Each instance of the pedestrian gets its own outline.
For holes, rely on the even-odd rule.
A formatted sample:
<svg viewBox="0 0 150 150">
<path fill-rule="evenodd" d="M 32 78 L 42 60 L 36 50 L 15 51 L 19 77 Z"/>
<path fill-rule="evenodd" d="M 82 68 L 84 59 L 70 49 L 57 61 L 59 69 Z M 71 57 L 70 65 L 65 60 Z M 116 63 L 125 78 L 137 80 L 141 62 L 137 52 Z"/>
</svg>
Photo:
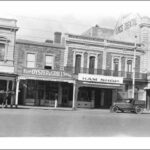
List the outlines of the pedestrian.
<svg viewBox="0 0 150 150">
<path fill-rule="evenodd" d="M 7 109 L 7 105 L 9 94 L 9 92 L 7 91 L 5 92 L 4 90 L 3 94 L 2 98 L 3 96 L 2 108 L 6 107 Z"/>
</svg>

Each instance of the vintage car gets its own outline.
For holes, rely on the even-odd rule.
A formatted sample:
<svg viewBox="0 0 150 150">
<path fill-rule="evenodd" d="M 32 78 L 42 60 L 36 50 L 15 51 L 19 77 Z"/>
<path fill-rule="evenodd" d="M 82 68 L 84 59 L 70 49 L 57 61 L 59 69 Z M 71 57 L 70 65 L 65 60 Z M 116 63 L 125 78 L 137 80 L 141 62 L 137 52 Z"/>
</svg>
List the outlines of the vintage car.
<svg viewBox="0 0 150 150">
<path fill-rule="evenodd" d="M 145 107 L 145 102 L 140 100 L 130 99 L 123 99 L 123 100 L 116 102 L 115 101 L 111 107 L 110 106 L 110 111 L 113 112 L 117 112 L 115 113 L 120 112 L 134 112 L 138 114 L 142 113 Z"/>
</svg>

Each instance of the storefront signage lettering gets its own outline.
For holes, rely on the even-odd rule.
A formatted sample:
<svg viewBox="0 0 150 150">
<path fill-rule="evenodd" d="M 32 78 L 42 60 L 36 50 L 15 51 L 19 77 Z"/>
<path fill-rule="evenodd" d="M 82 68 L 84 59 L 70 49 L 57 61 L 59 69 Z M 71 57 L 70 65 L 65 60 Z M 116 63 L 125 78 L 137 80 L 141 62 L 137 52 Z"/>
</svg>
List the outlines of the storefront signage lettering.
<svg viewBox="0 0 150 150">
<path fill-rule="evenodd" d="M 122 32 L 131 28 L 132 27 L 137 25 L 137 22 L 135 18 L 133 19 L 132 19 L 117 27 L 115 31 L 117 35 L 118 34 Z"/>
<path fill-rule="evenodd" d="M 33 75 L 37 76 L 50 77 L 48 76 L 59 77 L 73 77 L 71 75 L 65 72 L 61 71 L 47 70 L 36 69 L 32 69 L 26 68 L 27 69 L 23 69 L 23 74 Z"/>
<path fill-rule="evenodd" d="M 80 73 L 78 76 L 78 80 L 85 81 L 90 81 L 88 82 L 92 81 L 90 82 L 96 82 L 109 83 L 122 84 L 123 82 L 123 77 L 118 77 L 108 76 L 96 75 L 82 74 Z"/>
</svg>

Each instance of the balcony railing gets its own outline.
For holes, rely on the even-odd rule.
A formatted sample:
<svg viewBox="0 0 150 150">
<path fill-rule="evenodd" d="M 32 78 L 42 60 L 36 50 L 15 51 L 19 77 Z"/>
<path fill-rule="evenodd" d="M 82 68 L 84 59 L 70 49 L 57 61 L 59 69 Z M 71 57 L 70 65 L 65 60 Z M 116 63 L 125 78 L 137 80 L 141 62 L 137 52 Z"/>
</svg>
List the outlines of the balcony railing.
<svg viewBox="0 0 150 150">
<path fill-rule="evenodd" d="M 128 79 L 132 79 L 132 72 L 119 71 L 109 70 L 97 69 L 93 69 L 85 68 L 75 69 L 75 67 L 66 66 L 65 68 L 64 66 L 64 70 L 69 73 L 77 75 L 79 73 L 83 73 L 92 74 L 101 75 L 110 76 L 123 77 Z M 145 73 L 135 72 L 135 79 L 142 79 L 146 80 L 147 78 L 147 74 Z"/>
</svg>

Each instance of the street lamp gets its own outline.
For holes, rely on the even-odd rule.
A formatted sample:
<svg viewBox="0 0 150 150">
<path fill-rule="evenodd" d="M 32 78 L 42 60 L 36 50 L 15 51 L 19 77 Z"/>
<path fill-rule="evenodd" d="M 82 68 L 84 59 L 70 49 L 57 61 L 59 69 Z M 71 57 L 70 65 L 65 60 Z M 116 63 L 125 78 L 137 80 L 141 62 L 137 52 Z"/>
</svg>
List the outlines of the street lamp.
<svg viewBox="0 0 150 150">
<path fill-rule="evenodd" d="M 136 41 L 137 37 L 135 34 L 135 41 L 134 45 L 135 43 L 134 47 L 134 51 L 133 64 L 133 68 L 132 81 L 132 97 L 134 100 L 135 94 L 134 96 L 135 90 L 135 73 L 136 59 Z"/>
</svg>

